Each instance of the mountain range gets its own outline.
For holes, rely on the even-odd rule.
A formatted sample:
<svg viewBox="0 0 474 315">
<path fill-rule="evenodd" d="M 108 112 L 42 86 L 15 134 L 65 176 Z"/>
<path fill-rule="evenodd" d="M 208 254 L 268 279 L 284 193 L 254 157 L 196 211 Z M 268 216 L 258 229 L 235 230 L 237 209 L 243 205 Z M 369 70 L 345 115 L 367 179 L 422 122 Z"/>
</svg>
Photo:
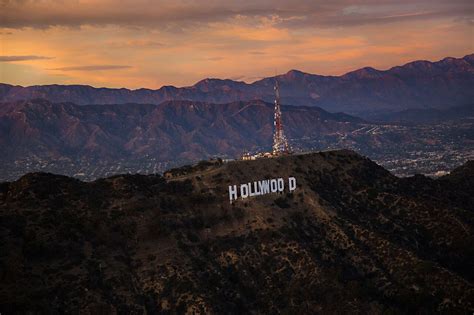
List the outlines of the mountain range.
<svg viewBox="0 0 474 315">
<path fill-rule="evenodd" d="M 273 314 L 277 313 L 300 314 L 471 314 L 474 310 L 473 234 L 474 230 L 474 165 L 472 161 L 436 180 L 419 175 L 400 179 L 368 159 L 350 151 L 342 150 L 251 161 L 205 162 L 167 172 L 165 177 L 158 175 L 119 175 L 87 183 L 68 177 L 44 173 L 30 173 L 15 181 L 0 184 L 0 310 L 1 314 L 20 313 L 62 313 L 119 314 Z M 228 185 L 289 176 L 296 177 L 296 191 L 267 194 L 229 203 Z"/>
<path fill-rule="evenodd" d="M 66 157 L 77 159 L 82 158 L 104 160 L 135 158 L 151 156 L 161 161 L 180 159 L 194 160 L 207 158 L 214 155 L 235 157 L 240 155 L 245 151 L 271 147 L 273 128 L 273 105 L 262 101 L 241 101 L 225 104 L 215 104 L 187 101 L 166 101 L 159 105 L 147 104 L 93 105 L 82 106 L 69 103 L 55 103 L 42 99 L 0 103 L 0 143 L 3 153 L 2 160 L 13 160 L 24 157 L 38 156 L 50 160 Z M 342 113 L 329 113 L 317 107 L 283 106 L 283 113 L 288 135 L 293 138 L 318 137 L 357 129 L 364 120 Z"/>
<path fill-rule="evenodd" d="M 187 100 L 211 103 L 229 103 L 238 101 L 261 100 L 271 102 L 274 98 L 273 86 L 277 80 L 281 88 L 282 103 L 290 105 L 317 106 L 331 112 L 345 112 L 367 118 L 374 114 L 403 111 L 409 109 L 419 109 L 428 108 L 445 109 L 450 107 L 471 104 L 474 98 L 474 53 L 461 58 L 446 58 L 437 62 L 423 61 L 415 61 L 383 71 L 367 67 L 338 76 L 327 76 L 305 73 L 294 69 L 282 75 L 265 78 L 249 84 L 239 81 L 215 79 L 205 79 L 192 86 L 179 88 L 172 86 L 165 86 L 157 90 L 145 89 L 130 90 L 126 89 L 95 88 L 90 86 L 76 85 L 50 85 L 23 87 L 0 83 L 0 101 L 5 102 L 38 98 L 43 98 L 55 102 L 70 102 L 81 105 L 92 104 L 123 104 L 127 103 L 158 104 L 170 100 Z"/>
</svg>

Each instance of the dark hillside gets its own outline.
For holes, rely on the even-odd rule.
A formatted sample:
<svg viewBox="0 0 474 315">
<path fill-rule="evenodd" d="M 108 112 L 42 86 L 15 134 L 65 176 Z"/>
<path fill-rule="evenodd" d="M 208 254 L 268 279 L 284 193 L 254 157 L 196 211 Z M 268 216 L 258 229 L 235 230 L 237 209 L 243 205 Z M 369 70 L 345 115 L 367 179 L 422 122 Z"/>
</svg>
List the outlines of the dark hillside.
<svg viewBox="0 0 474 315">
<path fill-rule="evenodd" d="M 333 151 L 251 161 L 203 163 L 167 173 L 167 178 L 156 175 L 120 175 L 87 183 L 66 177 L 43 173 L 28 174 L 16 181 L 0 184 L 0 312 L 7 314 L 17 312 L 64 313 L 82 311 L 86 313 L 210 313 L 214 314 L 271 313 L 309 314 L 322 313 L 394 314 L 409 313 L 470 313 L 474 312 L 473 236 L 474 224 L 472 179 L 474 175 L 471 161 L 448 176 L 435 180 L 419 176 L 399 179 L 373 162 L 350 151 Z M 227 186 L 265 179 L 296 177 L 297 187 L 293 193 L 269 194 L 229 203 Z"/>
</svg>

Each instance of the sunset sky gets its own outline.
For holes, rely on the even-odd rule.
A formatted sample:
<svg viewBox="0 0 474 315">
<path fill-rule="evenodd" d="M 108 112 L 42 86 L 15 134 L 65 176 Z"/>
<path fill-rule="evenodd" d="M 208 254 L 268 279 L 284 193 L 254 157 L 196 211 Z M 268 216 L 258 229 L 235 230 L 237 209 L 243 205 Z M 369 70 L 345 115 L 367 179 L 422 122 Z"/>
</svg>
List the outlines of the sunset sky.
<svg viewBox="0 0 474 315">
<path fill-rule="evenodd" d="M 474 1 L 298 1 L 281 1 L 275 0 L 253 1 L 202 0 L 198 1 L 90 0 L 60 1 L 0 0 L 0 82 L 23 85 L 46 84 L 86 84 L 98 87 L 158 88 L 164 85 L 187 86 L 207 77 L 239 80 L 250 82 L 292 69 L 326 75 L 338 75 L 365 66 L 385 69 L 417 59 L 438 60 L 448 56 L 461 57 L 474 52 Z"/>
</svg>

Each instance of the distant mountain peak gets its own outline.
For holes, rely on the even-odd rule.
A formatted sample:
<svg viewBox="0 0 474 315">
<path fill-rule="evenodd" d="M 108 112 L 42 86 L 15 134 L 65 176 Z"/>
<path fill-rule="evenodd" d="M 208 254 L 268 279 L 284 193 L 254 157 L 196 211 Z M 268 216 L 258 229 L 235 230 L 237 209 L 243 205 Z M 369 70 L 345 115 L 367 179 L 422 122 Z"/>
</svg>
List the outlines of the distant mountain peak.
<svg viewBox="0 0 474 315">
<path fill-rule="evenodd" d="M 293 69 L 291 70 L 290 70 L 285 74 L 290 75 L 303 75 L 308 74 L 304 72 L 299 70 Z"/>
<path fill-rule="evenodd" d="M 224 81 L 222 79 L 214 78 L 206 78 L 204 79 L 203 79 L 194 84 L 193 86 L 197 86 L 206 85 L 212 83 Z"/>
<path fill-rule="evenodd" d="M 298 79 L 302 78 L 307 75 L 309 74 L 304 72 L 303 72 L 299 70 L 294 69 L 290 70 L 286 73 L 276 77 L 282 77 L 288 79 Z"/>
<path fill-rule="evenodd" d="M 374 68 L 370 67 L 367 66 L 357 70 L 346 73 L 343 77 L 352 78 L 358 78 L 360 79 L 365 78 L 369 78 L 378 77 L 383 71 L 378 70 Z"/>
<path fill-rule="evenodd" d="M 232 79 L 230 79 L 207 78 L 197 82 L 193 87 L 204 92 L 210 92 L 214 90 L 227 90 L 227 91 L 233 88 L 238 88 L 247 84 L 245 82 L 230 80 Z"/>
<path fill-rule="evenodd" d="M 470 64 L 472 67 L 474 64 L 474 54 L 468 54 L 470 55 L 465 55 L 467 56 L 463 57 L 463 61 L 464 60 Z"/>
</svg>

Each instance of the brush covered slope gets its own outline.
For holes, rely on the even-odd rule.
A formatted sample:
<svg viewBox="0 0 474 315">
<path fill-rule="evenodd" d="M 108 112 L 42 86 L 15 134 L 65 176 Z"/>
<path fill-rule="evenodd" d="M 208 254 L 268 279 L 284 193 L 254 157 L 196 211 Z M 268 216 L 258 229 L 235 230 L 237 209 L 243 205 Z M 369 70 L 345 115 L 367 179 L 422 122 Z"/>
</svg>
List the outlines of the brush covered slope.
<svg viewBox="0 0 474 315">
<path fill-rule="evenodd" d="M 81 106 L 69 103 L 55 103 L 42 99 L 0 104 L 0 141 L 4 154 L 0 157 L 0 161 L 29 158 L 34 160 L 38 158 L 47 160 L 74 159 L 102 160 L 137 159 L 149 156 L 165 161 L 180 159 L 191 160 L 198 160 L 215 155 L 240 156 L 243 149 L 254 149 L 258 147 L 271 147 L 273 128 L 273 109 L 274 105 L 260 101 L 238 102 L 226 104 L 213 104 L 185 101 L 168 101 L 159 105 L 141 104 Z M 363 126 L 364 120 L 342 113 L 329 113 L 317 107 L 304 107 L 287 106 L 283 107 L 288 134 L 295 138 L 301 138 L 335 134 L 359 129 Z"/>
<path fill-rule="evenodd" d="M 28 174 L 16 181 L 0 185 L 1 282 L 0 289 L 0 309 L 2 313 L 35 311 L 44 313 L 69 312 L 100 313 L 209 313 L 213 314 L 272 313 L 361 313 L 365 314 L 394 313 L 471 313 L 474 309 L 473 262 L 474 199 L 472 180 L 474 173 L 472 161 L 450 175 L 434 180 L 421 176 L 399 179 L 373 162 L 350 151 L 334 151 L 267 159 L 221 163 L 202 162 L 195 166 L 171 170 L 165 176 L 120 175 L 87 183 L 67 177 L 43 173 Z M 229 203 L 228 186 L 262 179 L 296 177 L 297 187 L 293 193 L 269 194 Z"/>
</svg>

